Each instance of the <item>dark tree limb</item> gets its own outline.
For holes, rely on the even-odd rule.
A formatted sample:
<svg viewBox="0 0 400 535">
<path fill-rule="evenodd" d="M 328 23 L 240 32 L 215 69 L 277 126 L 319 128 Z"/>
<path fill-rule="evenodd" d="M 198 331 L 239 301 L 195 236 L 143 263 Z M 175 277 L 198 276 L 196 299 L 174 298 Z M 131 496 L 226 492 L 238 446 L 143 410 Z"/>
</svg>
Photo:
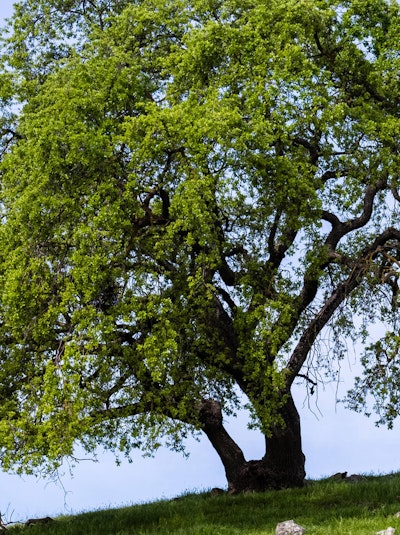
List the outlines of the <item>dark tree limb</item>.
<svg viewBox="0 0 400 535">
<path fill-rule="evenodd" d="M 394 228 L 390 228 L 378 235 L 371 246 L 366 247 L 360 255 L 354 266 L 352 271 L 346 280 L 339 284 L 318 312 L 305 330 L 293 352 L 287 366 L 287 385 L 290 386 L 300 371 L 313 344 L 321 331 L 328 323 L 337 309 L 348 297 L 354 289 L 358 286 L 369 269 L 372 261 L 383 251 L 383 247 L 389 240 L 395 240 L 400 244 L 400 231 Z"/>
<path fill-rule="evenodd" d="M 276 269 L 279 267 L 287 251 L 293 243 L 297 235 L 297 231 L 289 227 L 281 230 L 282 238 L 277 244 L 276 241 L 276 236 L 282 214 L 282 210 L 278 209 L 275 214 L 274 220 L 268 237 L 268 249 L 269 255 L 268 264 L 272 265 Z"/>
<path fill-rule="evenodd" d="M 332 224 L 332 229 L 326 239 L 325 243 L 330 250 L 335 250 L 338 244 L 343 237 L 353 231 L 363 227 L 370 221 L 372 214 L 374 201 L 378 192 L 383 190 L 387 185 L 387 179 L 380 179 L 376 185 L 368 185 L 365 190 L 363 202 L 363 211 L 358 217 L 342 222 L 335 215 L 325 211 L 323 213 L 323 219 L 324 219 Z"/>
<path fill-rule="evenodd" d="M 219 402 L 211 399 L 205 399 L 201 402 L 200 409 L 200 421 L 202 425 L 202 429 L 210 441 L 212 445 L 217 452 L 224 466 L 226 474 L 228 480 L 236 479 L 236 475 L 239 467 L 244 466 L 246 462 L 243 452 L 227 432 L 223 425 L 223 420 L 221 406 Z"/>
<path fill-rule="evenodd" d="M 386 179 L 381 179 L 375 186 L 369 185 L 366 188 L 363 201 L 363 210 L 360 216 L 356 217 L 345 222 L 341 222 L 339 218 L 334 214 L 325 210 L 322 213 L 322 218 L 333 226 L 325 241 L 328 253 L 326 257 L 322 256 L 320 266 L 312 265 L 306 272 L 303 279 L 303 286 L 299 294 L 297 301 L 297 306 L 294 308 L 292 316 L 287 326 L 287 338 L 281 341 L 283 343 L 288 339 L 303 313 L 313 300 L 317 294 L 319 286 L 319 277 L 317 273 L 326 269 L 330 264 L 340 261 L 344 261 L 347 266 L 351 260 L 336 253 L 336 249 L 341 239 L 351 232 L 366 225 L 370 220 L 372 213 L 374 200 L 378 192 L 386 187 Z M 278 325 L 282 323 L 280 316 L 276 324 Z M 353 263 L 358 262 L 353 260 Z"/>
<path fill-rule="evenodd" d="M 400 194 L 398 190 L 398 189 L 393 186 L 391 187 L 391 191 L 395 200 L 399 202 L 400 202 Z"/>
</svg>

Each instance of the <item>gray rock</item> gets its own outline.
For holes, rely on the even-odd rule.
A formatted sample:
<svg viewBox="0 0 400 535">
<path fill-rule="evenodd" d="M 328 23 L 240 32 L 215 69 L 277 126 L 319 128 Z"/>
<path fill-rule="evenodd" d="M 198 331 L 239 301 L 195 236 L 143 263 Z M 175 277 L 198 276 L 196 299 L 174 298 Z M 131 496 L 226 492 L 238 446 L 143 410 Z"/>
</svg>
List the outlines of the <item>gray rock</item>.
<svg viewBox="0 0 400 535">
<path fill-rule="evenodd" d="M 48 517 L 40 518 L 30 519 L 25 522 L 25 526 L 30 526 L 36 524 L 46 524 L 54 521 L 52 518 L 47 516 Z"/>
<path fill-rule="evenodd" d="M 345 480 L 347 476 L 347 472 L 338 472 L 329 477 L 328 480 L 333 481 L 340 481 Z"/>
<path fill-rule="evenodd" d="M 347 482 L 351 483 L 355 483 L 359 482 L 366 481 L 367 478 L 365 476 L 357 474 L 353 474 L 349 476 L 347 476 L 343 479 Z"/>
<path fill-rule="evenodd" d="M 217 496 L 225 494 L 225 491 L 223 489 L 219 488 L 212 488 L 210 492 L 210 495 L 213 496 Z"/>
<path fill-rule="evenodd" d="M 279 523 L 276 527 L 276 535 L 302 535 L 305 533 L 305 529 L 301 526 L 297 524 L 292 520 L 290 520 L 283 522 Z"/>
<path fill-rule="evenodd" d="M 376 531 L 376 535 L 394 535 L 396 531 L 393 527 L 388 527 L 387 529 L 377 532 Z"/>
<path fill-rule="evenodd" d="M 367 479 L 365 476 L 357 474 L 352 474 L 348 476 L 346 472 L 339 472 L 329 477 L 328 480 L 333 481 L 344 481 L 350 483 L 354 483 L 364 481 Z"/>
</svg>

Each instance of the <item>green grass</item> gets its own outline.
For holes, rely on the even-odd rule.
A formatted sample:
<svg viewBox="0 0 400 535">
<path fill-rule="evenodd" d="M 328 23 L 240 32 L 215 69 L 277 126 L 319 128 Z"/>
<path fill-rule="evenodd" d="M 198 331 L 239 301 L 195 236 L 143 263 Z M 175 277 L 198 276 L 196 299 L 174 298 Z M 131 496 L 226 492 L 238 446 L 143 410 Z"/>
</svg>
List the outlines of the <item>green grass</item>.
<svg viewBox="0 0 400 535">
<path fill-rule="evenodd" d="M 400 474 L 392 474 L 387 476 L 367 477 L 365 481 L 355 483 L 335 482 L 327 480 L 309 483 L 305 488 L 236 496 L 210 496 L 209 493 L 186 495 L 174 500 L 80 514 L 76 516 L 58 517 L 52 524 L 9 528 L 12 535 L 29 532 L 30 535 L 184 535 L 274 535 L 276 524 L 281 521 L 292 519 L 306 528 L 307 535 L 368 535 L 391 526 L 400 534 L 400 519 L 394 516 L 400 509 Z"/>
</svg>

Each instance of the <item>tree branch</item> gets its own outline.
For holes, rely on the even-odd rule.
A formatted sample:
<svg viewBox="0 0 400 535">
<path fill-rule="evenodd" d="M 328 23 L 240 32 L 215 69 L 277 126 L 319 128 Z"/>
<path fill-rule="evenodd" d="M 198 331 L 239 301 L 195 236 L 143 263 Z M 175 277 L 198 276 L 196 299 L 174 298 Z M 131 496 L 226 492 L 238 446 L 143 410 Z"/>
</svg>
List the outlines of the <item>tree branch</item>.
<svg viewBox="0 0 400 535">
<path fill-rule="evenodd" d="M 400 195 L 398 190 L 393 185 L 391 188 L 391 191 L 395 200 L 399 202 L 400 202 Z"/>
<path fill-rule="evenodd" d="M 368 270 L 372 261 L 383 251 L 382 246 L 388 241 L 393 239 L 400 243 L 400 231 L 394 228 L 389 228 L 377 237 L 372 245 L 364 249 L 360 255 L 352 271 L 347 280 L 339 284 L 310 323 L 307 329 L 305 330 L 293 352 L 287 367 L 287 386 L 290 386 L 299 372 L 307 357 L 309 351 L 321 331 L 327 324 L 337 309 L 360 283 L 363 277 Z"/>
<path fill-rule="evenodd" d="M 306 139 L 299 137 L 295 137 L 293 141 L 295 145 L 299 145 L 302 146 L 308 150 L 310 155 L 310 161 L 312 165 L 316 165 L 317 162 L 319 158 L 320 152 L 320 147 L 317 141 L 316 140 L 315 144 L 312 143 Z"/>
<path fill-rule="evenodd" d="M 363 201 L 363 210 L 360 216 L 341 222 L 337 216 L 327 211 L 323 211 L 322 218 L 332 224 L 332 229 L 326 239 L 325 243 L 330 250 L 335 250 L 340 240 L 349 233 L 366 225 L 370 221 L 372 214 L 374 201 L 377 193 L 382 190 L 387 186 L 387 180 L 385 178 L 378 181 L 376 185 L 368 185 L 366 188 Z"/>
<path fill-rule="evenodd" d="M 288 227 L 281 232 L 283 239 L 275 245 L 276 236 L 279 224 L 279 221 L 282 214 L 282 210 L 278 209 L 275 216 L 268 239 L 268 248 L 269 256 L 268 263 L 272 265 L 274 268 L 278 268 L 284 258 L 287 251 L 293 243 L 297 235 L 297 231 L 289 227 Z"/>
<path fill-rule="evenodd" d="M 224 466 L 228 481 L 232 480 L 237 472 L 238 468 L 246 462 L 243 452 L 230 436 L 227 432 L 223 425 L 222 411 L 220 403 L 214 400 L 209 399 L 205 399 L 201 401 L 200 410 L 200 421 L 202 424 L 202 429 L 219 455 Z"/>
</svg>

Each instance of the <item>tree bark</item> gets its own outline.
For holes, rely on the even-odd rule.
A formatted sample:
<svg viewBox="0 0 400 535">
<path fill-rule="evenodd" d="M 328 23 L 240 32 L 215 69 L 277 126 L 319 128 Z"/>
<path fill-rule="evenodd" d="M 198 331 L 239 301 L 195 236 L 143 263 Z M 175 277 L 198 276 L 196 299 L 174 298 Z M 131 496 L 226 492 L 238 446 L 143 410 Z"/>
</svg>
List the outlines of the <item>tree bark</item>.
<svg viewBox="0 0 400 535">
<path fill-rule="evenodd" d="M 271 481 L 276 483 L 272 486 L 276 488 L 297 487 L 303 486 L 305 475 L 305 457 L 302 450 L 300 418 L 291 394 L 289 394 L 286 403 L 281 410 L 281 415 L 284 422 L 284 427 L 274 427 L 270 436 L 266 438 L 266 453 L 264 460 L 269 469 Z"/>
<path fill-rule="evenodd" d="M 202 404 L 200 412 L 200 418 L 203 425 L 203 430 L 216 450 L 224 466 L 228 484 L 228 492 L 234 494 L 244 492 L 260 492 L 270 489 L 277 489 L 303 486 L 305 475 L 305 459 L 301 446 L 300 418 L 290 394 L 286 403 L 280 411 L 284 422 L 284 427 L 273 426 L 270 435 L 266 437 L 266 455 L 260 460 L 246 461 L 242 451 L 229 435 L 223 426 L 222 413 L 219 402 L 211 400 L 205 400 Z"/>
</svg>

